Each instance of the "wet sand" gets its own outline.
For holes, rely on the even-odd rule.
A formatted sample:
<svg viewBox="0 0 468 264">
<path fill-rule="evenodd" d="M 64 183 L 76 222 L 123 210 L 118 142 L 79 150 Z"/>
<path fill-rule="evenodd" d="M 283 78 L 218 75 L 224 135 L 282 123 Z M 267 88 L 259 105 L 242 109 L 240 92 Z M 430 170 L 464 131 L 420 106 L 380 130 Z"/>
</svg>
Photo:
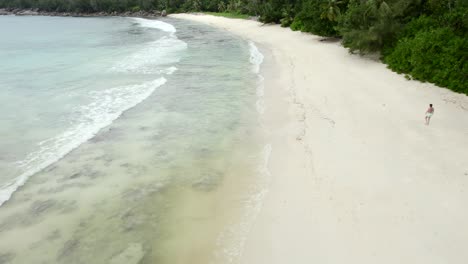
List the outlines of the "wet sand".
<svg viewBox="0 0 468 264">
<path fill-rule="evenodd" d="M 264 114 L 266 141 L 271 144 L 271 157 L 267 166 L 271 174 L 268 191 L 264 196 L 263 205 L 247 234 L 240 257 L 233 259 L 233 263 L 388 263 L 466 263 L 468 253 L 464 248 L 468 241 L 468 214 L 464 206 L 468 197 L 468 97 L 430 84 L 407 80 L 401 75 L 391 72 L 379 61 L 350 54 L 337 42 L 323 42 L 320 37 L 289 30 L 275 25 L 263 25 L 255 21 L 232 19 L 203 15 L 180 14 L 173 17 L 195 21 L 227 30 L 255 43 L 266 56 L 261 72 L 265 79 Z M 434 104 L 435 113 L 429 126 L 424 125 L 424 115 L 429 103 Z"/>
</svg>

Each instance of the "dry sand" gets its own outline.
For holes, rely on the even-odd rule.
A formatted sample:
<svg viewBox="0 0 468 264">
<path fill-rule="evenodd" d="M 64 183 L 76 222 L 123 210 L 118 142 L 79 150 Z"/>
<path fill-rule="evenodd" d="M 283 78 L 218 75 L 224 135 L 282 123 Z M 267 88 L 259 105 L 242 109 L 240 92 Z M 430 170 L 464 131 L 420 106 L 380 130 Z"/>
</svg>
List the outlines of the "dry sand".
<svg viewBox="0 0 468 264">
<path fill-rule="evenodd" d="M 436 263 L 465 264 L 468 260 L 468 212 L 467 208 L 468 196 L 468 97 L 428 84 L 406 80 L 404 76 L 393 73 L 378 61 L 350 54 L 337 42 L 321 42 L 319 37 L 289 30 L 275 25 L 264 25 L 254 21 L 229 19 L 204 15 L 174 15 L 173 17 L 201 22 L 225 29 L 246 39 L 254 41 L 266 56 L 261 70 L 265 80 L 265 111 L 263 119 L 272 150 L 269 166 L 271 182 L 262 207 L 245 241 L 243 252 L 235 262 L 254 264 L 367 263 L 371 264 L 398 263 Z M 434 103 L 435 111 L 430 126 L 424 125 L 424 115 L 429 103 Z"/>
</svg>

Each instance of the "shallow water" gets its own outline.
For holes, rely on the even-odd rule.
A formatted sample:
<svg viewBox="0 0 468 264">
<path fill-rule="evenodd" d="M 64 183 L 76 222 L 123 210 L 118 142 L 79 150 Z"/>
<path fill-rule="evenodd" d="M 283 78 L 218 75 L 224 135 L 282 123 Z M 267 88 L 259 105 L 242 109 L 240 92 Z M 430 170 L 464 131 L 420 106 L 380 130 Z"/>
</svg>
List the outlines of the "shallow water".
<svg viewBox="0 0 468 264">
<path fill-rule="evenodd" d="M 0 208 L 0 262 L 13 263 L 195 263 L 226 262 L 222 252 L 226 224 L 233 222 L 241 216 L 264 157 L 258 121 L 258 77 L 251 57 L 252 45 L 234 36 L 212 28 L 179 20 L 167 19 L 163 23 L 138 19 L 118 18 L 82 18 L 6 17 L 0 19 L 3 31 L 19 23 L 19 29 L 9 34 L 23 40 L 19 46 L 12 40 L 1 43 L 11 48 L 0 54 L 1 59 L 10 58 L 10 68 L 2 64 L 2 88 L 0 95 L 4 116 L 2 123 L 1 162 L 2 183 L 25 183 Z M 43 35 L 66 31 L 51 40 Z M 44 31 L 39 34 L 34 26 Z M 4 192 L 4 201 L 10 196 Z M 32 33 L 26 35 L 29 26 Z"/>
</svg>

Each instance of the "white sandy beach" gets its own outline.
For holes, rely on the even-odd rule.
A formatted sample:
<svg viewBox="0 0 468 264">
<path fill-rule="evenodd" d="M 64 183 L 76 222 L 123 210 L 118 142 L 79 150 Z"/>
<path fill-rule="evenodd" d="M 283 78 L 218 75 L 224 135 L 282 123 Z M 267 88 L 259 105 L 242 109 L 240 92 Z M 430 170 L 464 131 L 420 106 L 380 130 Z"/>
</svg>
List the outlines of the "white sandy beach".
<svg viewBox="0 0 468 264">
<path fill-rule="evenodd" d="M 275 25 L 263 25 L 255 21 L 228 19 L 214 16 L 181 14 L 173 17 L 201 22 L 222 28 L 255 42 L 265 56 L 261 71 L 265 79 L 265 112 L 262 117 L 272 149 L 268 167 L 271 174 L 269 191 L 246 239 L 241 256 L 235 262 L 248 264 L 375 263 L 425 264 L 436 263 L 465 264 L 468 259 L 468 212 L 465 205 L 468 200 L 468 97 L 430 84 L 407 80 L 401 75 L 391 72 L 382 63 L 351 54 L 337 42 L 321 42 L 319 37 L 289 30 Z M 434 104 L 435 112 L 430 126 L 424 125 L 424 115 L 429 103 Z"/>
</svg>

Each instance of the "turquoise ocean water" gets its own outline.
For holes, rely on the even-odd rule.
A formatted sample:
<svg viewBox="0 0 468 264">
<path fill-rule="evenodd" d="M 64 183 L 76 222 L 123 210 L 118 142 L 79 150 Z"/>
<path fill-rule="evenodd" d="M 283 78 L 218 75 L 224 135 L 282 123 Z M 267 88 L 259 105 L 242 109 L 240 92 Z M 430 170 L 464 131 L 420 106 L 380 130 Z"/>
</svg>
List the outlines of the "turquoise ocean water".
<svg viewBox="0 0 468 264">
<path fill-rule="evenodd" d="M 262 159 L 258 128 L 258 66 L 262 58 L 253 44 L 227 33 L 205 26 L 175 19 L 151 20 L 136 18 L 78 18 L 5 16 L 0 18 L 0 180 L 0 260 L 6 263 L 190 263 L 205 263 L 217 258 L 215 252 L 227 223 L 241 213 L 243 205 L 231 202 L 243 195 L 242 191 L 252 180 Z"/>
</svg>

